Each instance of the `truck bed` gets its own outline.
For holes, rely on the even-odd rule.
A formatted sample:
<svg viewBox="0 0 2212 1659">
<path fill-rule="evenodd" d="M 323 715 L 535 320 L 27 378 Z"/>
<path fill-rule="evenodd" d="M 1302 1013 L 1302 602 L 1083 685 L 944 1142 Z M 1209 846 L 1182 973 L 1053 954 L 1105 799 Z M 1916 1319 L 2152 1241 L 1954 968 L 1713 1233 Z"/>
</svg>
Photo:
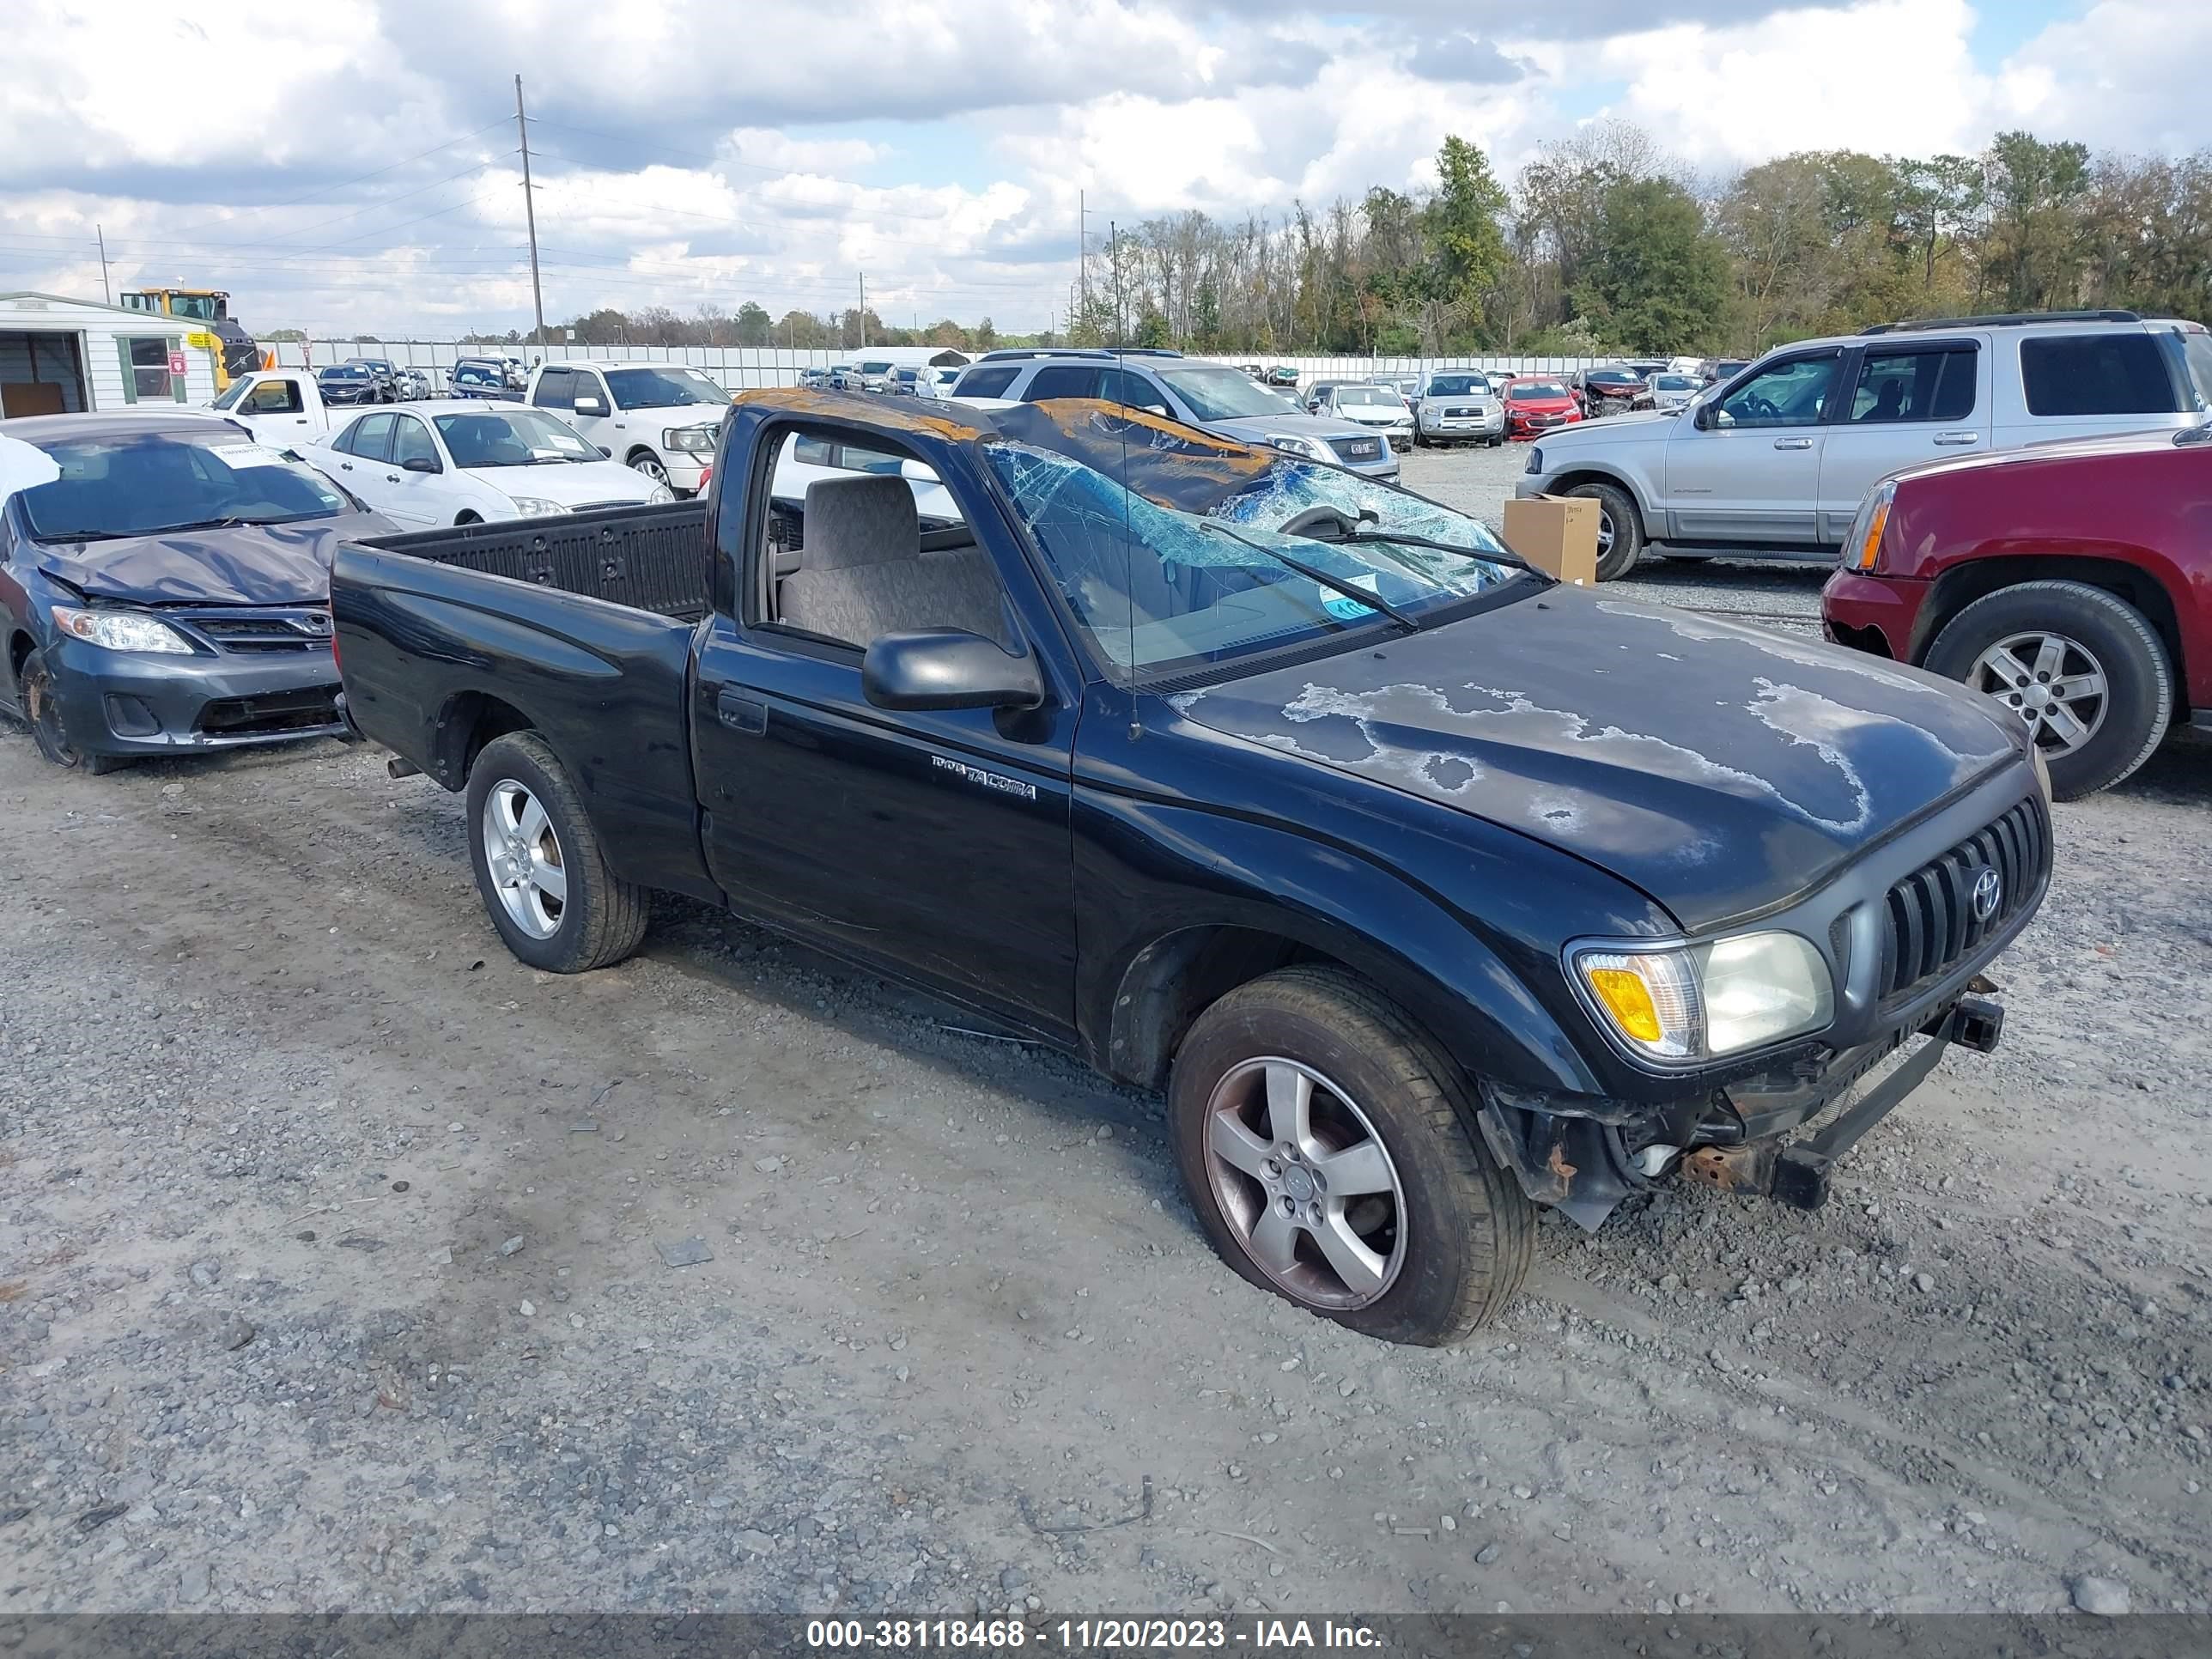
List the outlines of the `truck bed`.
<svg viewBox="0 0 2212 1659">
<path fill-rule="evenodd" d="M 602 600 L 694 623 L 710 611 L 711 552 L 707 538 L 707 502 L 697 499 L 647 507 L 617 507 L 550 518 L 435 529 L 368 539 L 363 545 Z"/>
</svg>

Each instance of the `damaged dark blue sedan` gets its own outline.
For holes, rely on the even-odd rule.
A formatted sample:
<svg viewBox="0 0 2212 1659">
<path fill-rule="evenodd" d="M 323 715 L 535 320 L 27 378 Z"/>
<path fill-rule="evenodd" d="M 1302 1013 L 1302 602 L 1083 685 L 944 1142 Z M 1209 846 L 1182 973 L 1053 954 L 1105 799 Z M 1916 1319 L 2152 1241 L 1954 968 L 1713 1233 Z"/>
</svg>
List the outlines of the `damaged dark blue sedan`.
<svg viewBox="0 0 2212 1659">
<path fill-rule="evenodd" d="M 36 417 L 0 422 L 11 485 L 0 516 L 0 594 L 8 639 L 0 704 L 23 720 L 47 761 L 97 774 L 138 758 L 345 735 L 327 601 L 331 551 L 338 538 L 392 528 L 316 471 L 260 444 L 238 425 L 200 413 L 178 411 Z"/>
<path fill-rule="evenodd" d="M 2036 913 L 2051 867 L 2046 783 L 2021 728 L 1955 684 L 1820 644 L 1557 584 L 1514 559 L 1480 522 L 1378 481 L 1100 401 L 963 407 L 800 392 L 745 394 L 724 421 L 711 493 L 697 502 L 344 544 L 331 582 L 349 708 L 365 732 L 466 801 L 465 834 L 490 921 L 521 960 L 556 973 L 604 967 L 638 946 L 653 888 L 682 891 L 975 1009 L 1006 1030 L 1072 1050 L 1114 1079 L 1166 1091 L 1170 1139 L 1201 1225 L 1235 1271 L 1316 1314 L 1392 1341 L 1443 1343 L 1497 1316 L 1527 1271 L 1539 1205 L 1595 1228 L 1621 1202 L 1674 1178 L 1817 1206 L 1838 1159 L 1954 1048 L 1990 1048 L 2002 1019 L 1983 971 Z"/>
</svg>

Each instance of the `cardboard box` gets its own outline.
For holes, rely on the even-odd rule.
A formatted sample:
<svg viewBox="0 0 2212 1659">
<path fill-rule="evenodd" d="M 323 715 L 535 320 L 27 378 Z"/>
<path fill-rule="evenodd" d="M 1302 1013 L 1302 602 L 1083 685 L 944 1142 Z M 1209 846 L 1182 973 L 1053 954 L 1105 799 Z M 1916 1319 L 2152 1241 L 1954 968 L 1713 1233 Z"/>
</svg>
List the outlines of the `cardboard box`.
<svg viewBox="0 0 2212 1659">
<path fill-rule="evenodd" d="M 1600 503 L 1592 498 L 1544 495 L 1528 498 L 1511 497 L 1504 502 L 1503 538 L 1510 550 L 1537 569 L 1562 581 L 1595 586 Z"/>
</svg>

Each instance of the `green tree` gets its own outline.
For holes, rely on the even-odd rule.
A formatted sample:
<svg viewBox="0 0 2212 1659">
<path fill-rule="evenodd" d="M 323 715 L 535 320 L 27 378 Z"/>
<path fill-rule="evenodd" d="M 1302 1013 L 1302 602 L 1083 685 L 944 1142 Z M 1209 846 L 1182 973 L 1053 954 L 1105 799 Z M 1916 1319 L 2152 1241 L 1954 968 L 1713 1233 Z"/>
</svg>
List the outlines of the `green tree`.
<svg viewBox="0 0 2212 1659">
<path fill-rule="evenodd" d="M 742 347 L 761 347 L 769 344 L 773 319 L 764 307 L 751 301 L 747 301 L 739 307 L 733 321 L 738 344 Z"/>
<path fill-rule="evenodd" d="M 1699 204 L 1678 185 L 1659 178 L 1617 182 L 1606 191 L 1594 243 L 1574 295 L 1577 308 L 1612 349 L 1698 351 L 1711 349 L 1721 339 L 1728 293 L 1728 265 L 1723 245 L 1706 228 Z"/>
<path fill-rule="evenodd" d="M 1511 259 L 1500 222 L 1510 206 L 1507 194 L 1492 173 L 1486 156 L 1478 146 L 1455 135 L 1446 135 L 1437 157 L 1438 187 L 1422 211 L 1419 228 L 1435 250 L 1430 291 L 1434 297 L 1472 314 L 1498 285 Z"/>
<path fill-rule="evenodd" d="M 2021 130 L 1998 133 L 1984 161 L 1990 213 L 1981 270 L 1985 289 L 1997 291 L 2007 310 L 2062 308 L 2073 303 L 2077 294 L 2085 241 L 2085 217 L 2091 189 L 2090 157 L 2087 147 L 2077 143 L 2048 143 Z"/>
</svg>

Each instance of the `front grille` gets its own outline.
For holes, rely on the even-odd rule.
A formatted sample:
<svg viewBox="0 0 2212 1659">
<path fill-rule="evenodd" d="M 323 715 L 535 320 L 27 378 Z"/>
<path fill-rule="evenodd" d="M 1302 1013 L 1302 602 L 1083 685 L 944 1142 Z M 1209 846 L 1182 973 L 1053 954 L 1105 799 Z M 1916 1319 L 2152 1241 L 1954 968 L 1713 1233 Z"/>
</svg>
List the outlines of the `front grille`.
<svg viewBox="0 0 2212 1659">
<path fill-rule="evenodd" d="M 2051 866 L 2051 838 L 2049 823 L 2039 799 L 2024 800 L 1984 830 L 1890 888 L 1886 900 L 1880 996 L 1883 1003 L 1909 996 L 1954 968 L 1991 933 L 2000 930 L 2040 890 Z M 2000 884 L 1996 906 L 1987 917 L 1976 916 L 1973 895 L 1977 883 L 1993 870 Z"/>
<path fill-rule="evenodd" d="M 1341 459 L 1349 461 L 1368 460 L 1376 459 L 1380 455 L 1381 440 L 1373 438 L 1354 438 L 1332 441 L 1332 447 Z"/>
<path fill-rule="evenodd" d="M 332 633 L 328 612 L 314 609 L 252 614 L 191 616 L 185 618 L 220 650 L 238 653 L 295 653 L 328 648 Z"/>
<path fill-rule="evenodd" d="M 337 696 L 339 688 L 335 684 L 252 696 L 212 701 L 203 707 L 196 726 L 202 733 L 213 737 L 270 736 L 319 729 L 337 724 Z"/>
</svg>

